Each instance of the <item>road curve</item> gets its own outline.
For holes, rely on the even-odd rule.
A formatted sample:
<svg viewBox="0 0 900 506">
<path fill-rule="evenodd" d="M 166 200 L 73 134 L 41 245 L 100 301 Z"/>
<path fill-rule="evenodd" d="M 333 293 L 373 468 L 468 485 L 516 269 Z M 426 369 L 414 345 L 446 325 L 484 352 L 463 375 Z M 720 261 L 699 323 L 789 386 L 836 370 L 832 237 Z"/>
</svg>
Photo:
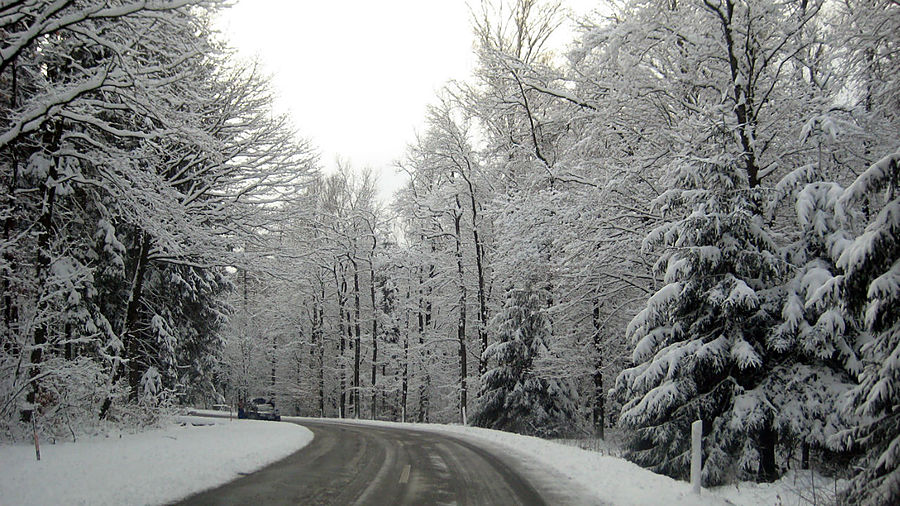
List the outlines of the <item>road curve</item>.
<svg viewBox="0 0 900 506">
<path fill-rule="evenodd" d="M 465 440 L 430 432 L 326 420 L 305 420 L 300 423 L 316 435 L 309 445 L 284 459 L 220 487 L 197 494 L 177 503 L 181 505 L 347 505 L 351 504 L 370 505 L 452 504 L 461 505 L 541 505 L 548 504 L 537 490 L 500 458 Z"/>
</svg>

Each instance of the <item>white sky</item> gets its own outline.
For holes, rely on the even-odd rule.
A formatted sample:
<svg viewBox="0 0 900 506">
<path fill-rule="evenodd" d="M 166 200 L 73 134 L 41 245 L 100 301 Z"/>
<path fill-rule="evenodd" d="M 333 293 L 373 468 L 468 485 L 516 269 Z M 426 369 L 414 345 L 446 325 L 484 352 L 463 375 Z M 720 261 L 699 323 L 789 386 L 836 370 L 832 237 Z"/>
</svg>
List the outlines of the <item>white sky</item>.
<svg viewBox="0 0 900 506">
<path fill-rule="evenodd" d="M 290 115 L 296 128 L 319 149 L 323 166 L 327 169 L 333 168 L 338 155 L 356 168 L 370 167 L 378 174 L 383 198 L 388 200 L 404 179 L 396 173 L 393 162 L 403 157 L 406 147 L 423 127 L 427 105 L 434 101 L 435 93 L 450 79 L 467 80 L 475 63 L 468 7 L 464 0 L 238 0 L 233 8 L 223 14 L 218 26 L 243 58 L 259 58 L 265 71 L 271 75 L 277 96 L 276 109 Z M 579 14 L 600 1 L 570 0 Z"/>
</svg>

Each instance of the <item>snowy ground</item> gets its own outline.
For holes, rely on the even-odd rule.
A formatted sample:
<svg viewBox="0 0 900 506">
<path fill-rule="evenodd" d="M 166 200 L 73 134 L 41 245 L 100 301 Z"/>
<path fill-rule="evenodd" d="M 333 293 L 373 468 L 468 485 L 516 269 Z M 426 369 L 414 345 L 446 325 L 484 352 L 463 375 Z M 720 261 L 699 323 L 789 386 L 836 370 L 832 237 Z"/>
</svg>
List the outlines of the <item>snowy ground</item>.
<svg viewBox="0 0 900 506">
<path fill-rule="evenodd" d="M 770 484 L 743 483 L 702 490 L 700 497 L 693 494 L 689 483 L 653 473 L 617 456 L 621 452 L 616 448 L 597 448 L 601 451 L 590 451 L 540 439 L 469 427 L 452 426 L 438 430 L 451 432 L 485 440 L 501 445 L 511 452 L 522 454 L 526 461 L 539 462 L 541 466 L 553 468 L 582 487 L 593 492 L 601 500 L 617 505 L 701 505 L 732 504 L 741 506 L 822 504 L 834 496 L 835 482 L 817 475 L 813 478 L 808 472 L 787 474 L 780 481 Z"/>
<path fill-rule="evenodd" d="M 606 456 L 599 453 L 541 439 L 486 429 L 453 425 L 425 424 L 401 424 L 389 422 L 358 421 L 362 423 L 384 426 L 399 426 L 453 435 L 492 449 L 496 452 L 512 456 L 519 461 L 528 478 L 539 482 L 542 489 L 561 490 L 575 486 L 593 495 L 593 501 L 597 504 L 630 505 L 653 505 L 666 504 L 671 506 L 728 504 L 724 500 L 705 495 L 699 497 L 691 493 L 689 484 L 652 473 L 618 457 Z M 546 470 L 554 470 L 555 474 L 548 474 Z"/>
<path fill-rule="evenodd" d="M 589 451 L 565 444 L 493 430 L 453 425 L 425 424 L 401 424 L 390 422 L 358 421 L 363 423 L 387 426 L 400 426 L 449 434 L 492 447 L 497 451 L 517 457 L 530 478 L 542 481 L 541 485 L 546 488 L 561 489 L 574 485 L 593 495 L 597 504 L 630 505 L 735 505 L 739 506 L 824 504 L 834 493 L 836 482 L 817 475 L 813 477 L 808 473 L 790 473 L 776 483 L 768 484 L 743 483 L 703 490 L 700 496 L 693 495 L 690 484 L 653 473 L 617 456 L 619 450 L 612 445 L 593 445 L 597 451 Z M 556 477 L 546 473 L 548 469 L 556 470 Z"/>
<path fill-rule="evenodd" d="M 138 434 L 82 440 L 76 443 L 43 444 L 41 462 L 35 461 L 33 447 L 28 445 L 0 446 L 0 504 L 32 505 L 53 504 L 163 504 L 229 481 L 284 457 L 312 441 L 312 432 L 295 424 L 206 418 L 199 416 L 178 417 L 170 427 Z M 799 505 L 825 502 L 834 492 L 836 482 L 806 473 L 791 473 L 775 484 L 743 484 L 704 490 L 701 496 L 692 495 L 689 484 L 655 474 L 615 456 L 617 449 L 612 447 L 590 451 L 550 441 L 485 429 L 448 425 L 359 421 L 368 424 L 399 426 L 443 433 L 463 438 L 516 458 L 530 479 L 538 480 L 543 487 L 558 490 L 577 488 L 586 491 L 599 504 L 630 505 L 709 505 L 722 504 L 749 505 Z M 302 421 L 302 418 L 284 417 L 284 421 Z"/>
<path fill-rule="evenodd" d="M 143 433 L 81 440 L 76 443 L 41 444 L 41 461 L 35 461 L 34 447 L 29 445 L 0 445 L 0 505 L 90 504 L 101 505 L 159 504 L 173 501 L 229 481 L 289 455 L 309 443 L 313 436 L 309 430 L 294 424 L 241 420 L 214 419 L 191 416 L 176 418 L 171 426 Z"/>
</svg>

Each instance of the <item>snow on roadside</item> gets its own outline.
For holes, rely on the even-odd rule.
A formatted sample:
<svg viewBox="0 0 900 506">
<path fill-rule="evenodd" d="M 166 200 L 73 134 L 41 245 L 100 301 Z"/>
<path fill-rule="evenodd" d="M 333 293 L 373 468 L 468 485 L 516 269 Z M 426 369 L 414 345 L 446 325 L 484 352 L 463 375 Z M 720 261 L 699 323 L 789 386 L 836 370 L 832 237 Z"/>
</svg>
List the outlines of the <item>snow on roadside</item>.
<svg viewBox="0 0 900 506">
<path fill-rule="evenodd" d="M 716 487 L 710 490 L 715 495 L 728 501 L 737 506 L 822 504 L 837 504 L 836 495 L 847 486 L 848 482 L 843 479 L 828 478 L 814 472 L 790 470 L 780 479 L 772 483 L 764 483 L 742 482 L 738 484 Z"/>
<path fill-rule="evenodd" d="M 675 506 L 728 504 L 707 494 L 699 496 L 692 494 L 690 484 L 653 473 L 621 458 L 608 456 L 534 437 L 523 436 L 494 430 L 459 426 L 446 426 L 436 430 L 488 443 L 501 447 L 511 454 L 519 457 L 528 468 L 534 464 L 555 470 L 566 478 L 594 494 L 598 501 L 615 505 L 655 505 L 664 504 Z M 544 486 L 555 486 L 552 482 Z"/>
<path fill-rule="evenodd" d="M 80 504 L 100 505 L 159 504 L 170 502 L 227 482 L 287 456 L 308 444 L 314 437 L 309 430 L 295 424 L 185 416 L 177 418 L 171 426 L 138 434 L 127 434 L 117 438 L 96 438 L 64 443 L 41 445 L 41 461 L 36 461 L 32 445 L 0 445 L 0 503 L 13 505 Z"/>
<path fill-rule="evenodd" d="M 805 471 L 791 471 L 774 483 L 758 483 L 748 482 L 703 489 L 700 496 L 694 496 L 688 483 L 653 473 L 619 457 L 609 455 L 618 453 L 614 444 L 606 443 L 599 444 L 601 452 L 585 450 L 572 446 L 542 439 L 487 429 L 454 425 L 426 424 L 403 424 L 391 422 L 353 420 L 352 422 L 432 431 L 457 436 L 514 457 L 520 464 L 521 469 L 543 489 L 555 492 L 564 491 L 573 484 L 594 495 L 592 504 L 635 505 L 714 505 L 755 506 L 763 504 L 829 504 L 846 484 L 846 480 L 837 480 Z"/>
<path fill-rule="evenodd" d="M 494 430 L 454 425 L 424 424 L 406 424 L 360 420 L 359 423 L 423 430 L 456 436 L 514 458 L 520 463 L 521 470 L 542 489 L 562 494 L 568 486 L 574 485 L 593 495 L 591 504 L 636 505 L 698 506 L 728 504 L 726 500 L 704 491 L 701 496 L 693 495 L 690 484 L 653 473 L 621 458 L 609 456 L 541 439 Z M 559 477 L 566 481 L 559 483 Z"/>
</svg>

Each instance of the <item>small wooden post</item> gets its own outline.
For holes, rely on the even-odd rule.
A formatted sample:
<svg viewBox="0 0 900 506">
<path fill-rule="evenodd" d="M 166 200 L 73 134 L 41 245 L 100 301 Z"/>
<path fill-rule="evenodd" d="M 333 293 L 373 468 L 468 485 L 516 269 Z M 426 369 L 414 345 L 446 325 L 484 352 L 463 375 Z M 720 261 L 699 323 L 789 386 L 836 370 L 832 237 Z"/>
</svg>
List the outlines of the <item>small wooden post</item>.
<svg viewBox="0 0 900 506">
<path fill-rule="evenodd" d="M 702 435 L 702 420 L 698 420 L 692 423 L 691 430 L 692 441 L 691 448 L 691 481 L 693 492 L 699 495 L 701 491 L 702 451 L 701 453 Z"/>
<path fill-rule="evenodd" d="M 36 460 L 40 461 L 41 459 L 38 434 L 37 432 L 35 419 L 37 414 L 36 410 L 33 409 L 31 418 L 33 433 L 33 437 L 35 448 Z"/>
</svg>

